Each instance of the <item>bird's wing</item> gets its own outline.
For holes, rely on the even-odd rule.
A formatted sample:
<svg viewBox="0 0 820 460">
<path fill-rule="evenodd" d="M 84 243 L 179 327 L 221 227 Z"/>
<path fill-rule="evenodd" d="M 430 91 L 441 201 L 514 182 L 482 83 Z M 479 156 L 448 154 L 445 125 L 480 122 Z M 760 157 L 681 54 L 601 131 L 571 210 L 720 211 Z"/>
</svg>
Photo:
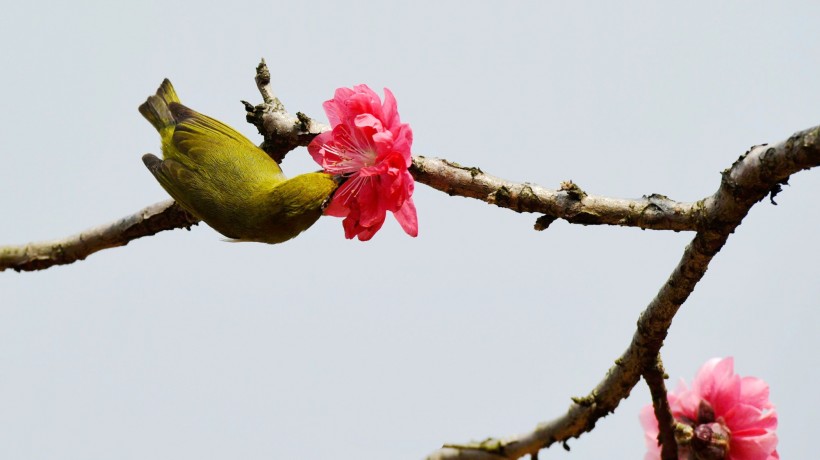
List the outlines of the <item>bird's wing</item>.
<svg viewBox="0 0 820 460">
<path fill-rule="evenodd" d="M 175 151 L 171 156 L 190 169 L 199 173 L 216 186 L 235 186 L 242 183 L 250 183 L 271 185 L 286 180 L 278 164 L 263 151 L 241 134 L 232 128 L 219 121 L 197 112 L 177 102 L 171 102 L 168 107 L 177 123 L 170 141 Z M 170 157 L 166 152 L 165 157 Z"/>
<path fill-rule="evenodd" d="M 152 174 L 162 186 L 173 198 L 191 212 L 197 207 L 190 205 L 192 201 L 196 203 L 204 199 L 210 199 L 205 195 L 207 191 L 198 186 L 201 182 L 195 173 L 179 162 L 173 159 L 168 159 L 162 160 L 152 154 L 145 154 L 142 158 L 144 163 Z M 197 215 L 201 220 L 204 216 Z"/>
</svg>

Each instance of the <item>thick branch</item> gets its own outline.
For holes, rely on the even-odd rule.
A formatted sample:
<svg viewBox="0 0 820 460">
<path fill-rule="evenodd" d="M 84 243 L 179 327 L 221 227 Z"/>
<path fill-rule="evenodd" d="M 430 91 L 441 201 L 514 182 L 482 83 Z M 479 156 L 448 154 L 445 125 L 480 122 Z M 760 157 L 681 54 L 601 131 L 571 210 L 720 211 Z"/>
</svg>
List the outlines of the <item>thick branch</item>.
<svg viewBox="0 0 820 460">
<path fill-rule="evenodd" d="M 597 225 L 601 224 L 638 227 L 644 229 L 685 231 L 698 229 L 700 207 L 693 203 L 676 202 L 662 195 L 655 194 L 635 200 L 589 195 L 572 182 L 564 182 L 559 190 L 549 190 L 534 184 L 510 182 L 485 173 L 478 167 L 465 167 L 447 160 L 417 156 L 413 160 L 411 172 L 416 180 L 448 194 L 478 199 L 497 206 L 520 212 L 543 213 L 544 217 L 536 220 L 536 230 L 543 230 L 558 217 L 572 223 L 587 225 Z"/>
<path fill-rule="evenodd" d="M 687 247 L 681 259 L 666 282 L 638 319 L 637 329 L 629 346 L 608 371 L 604 378 L 586 397 L 576 398 L 566 414 L 550 422 L 539 425 L 532 432 L 495 442 L 491 439 L 483 442 L 494 446 L 493 454 L 512 460 L 533 453 L 556 442 L 562 442 L 591 430 L 598 420 L 614 410 L 622 399 L 626 398 L 645 370 L 653 366 L 675 314 L 705 273 L 709 263 L 754 204 L 779 190 L 791 174 L 820 165 L 820 126 L 796 134 L 772 148 L 766 145 L 754 147 L 725 171 L 719 189 L 715 194 L 703 201 L 704 227 Z M 464 450 L 455 458 L 452 447 L 435 451 L 427 458 L 439 460 L 485 458 L 468 454 L 479 450 Z"/>
</svg>

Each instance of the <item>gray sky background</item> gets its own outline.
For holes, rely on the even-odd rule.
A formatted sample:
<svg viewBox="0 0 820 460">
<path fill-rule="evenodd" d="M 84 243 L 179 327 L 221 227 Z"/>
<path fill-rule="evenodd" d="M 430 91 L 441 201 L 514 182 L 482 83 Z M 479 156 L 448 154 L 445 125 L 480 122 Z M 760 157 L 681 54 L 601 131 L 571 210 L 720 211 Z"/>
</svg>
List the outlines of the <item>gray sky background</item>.
<svg viewBox="0 0 820 460">
<path fill-rule="evenodd" d="M 572 226 L 560 221 L 544 232 L 533 232 L 534 215 L 522 215 L 417 186 L 420 236 L 409 239 L 392 218 L 371 242 L 345 241 L 340 219 L 325 218 L 298 239 L 281 245 L 229 244 L 207 226 L 165 233 L 97 254 L 82 262 L 37 273 L 0 273 L 0 457 L 10 459 L 420 458 L 442 444 L 519 433 L 565 412 L 571 396 L 587 394 L 628 344 L 638 315 L 666 279 L 692 235 L 624 228 Z M 752 144 L 782 141 L 794 131 L 820 124 L 820 7 L 819 3 L 697 2 L 685 6 L 646 2 L 340 2 L 144 1 L 131 3 L 81 2 L 5 2 L 0 20 L 0 84 L 4 109 L 0 111 L 0 244 L 58 238 L 129 214 L 168 197 L 140 162 L 143 152 L 159 153 L 156 133 L 136 108 L 168 76 L 187 105 L 230 124 L 258 143 L 260 139 L 238 100 L 260 101 L 253 79 L 255 65 L 263 55 L 272 67 L 274 89 L 289 109 L 325 119 L 321 106 L 337 87 L 363 83 L 395 92 L 402 118 L 414 127 L 414 153 L 447 158 L 502 177 L 555 188 L 569 178 L 591 193 L 625 198 L 660 192 L 682 202 L 700 199 L 717 189 L 721 172 Z M 677 316 L 663 351 L 671 379 L 690 378 L 710 357 L 735 355 L 737 372 L 769 381 L 780 418 L 780 451 L 783 458 L 807 458 L 817 451 L 810 433 L 819 406 L 817 245 L 819 177 L 813 170 L 796 175 L 774 205 L 758 204 L 710 267 L 709 272 Z M 650 399 L 642 382 L 618 409 L 565 451 L 557 445 L 543 454 L 547 458 L 642 458 L 645 449 L 637 413 Z M 317 168 L 303 149 L 290 154 L 283 166 L 289 176 Z"/>
</svg>

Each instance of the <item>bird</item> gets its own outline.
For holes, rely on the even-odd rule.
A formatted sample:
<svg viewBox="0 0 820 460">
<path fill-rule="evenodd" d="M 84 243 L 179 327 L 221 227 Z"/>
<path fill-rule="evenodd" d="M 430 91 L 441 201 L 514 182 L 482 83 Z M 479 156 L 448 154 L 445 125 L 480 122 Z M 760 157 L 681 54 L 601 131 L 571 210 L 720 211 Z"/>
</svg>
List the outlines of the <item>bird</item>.
<svg viewBox="0 0 820 460">
<path fill-rule="evenodd" d="M 297 236 L 316 222 L 343 178 L 322 172 L 310 172 L 287 179 L 278 163 L 236 130 L 217 120 L 197 112 L 182 104 L 171 82 L 166 77 L 155 93 L 139 106 L 139 111 L 157 130 L 161 138 L 162 160 L 149 152 L 142 157 L 144 164 L 164 189 L 187 211 L 232 241 L 251 241 L 274 244 L 285 242 Z"/>
</svg>

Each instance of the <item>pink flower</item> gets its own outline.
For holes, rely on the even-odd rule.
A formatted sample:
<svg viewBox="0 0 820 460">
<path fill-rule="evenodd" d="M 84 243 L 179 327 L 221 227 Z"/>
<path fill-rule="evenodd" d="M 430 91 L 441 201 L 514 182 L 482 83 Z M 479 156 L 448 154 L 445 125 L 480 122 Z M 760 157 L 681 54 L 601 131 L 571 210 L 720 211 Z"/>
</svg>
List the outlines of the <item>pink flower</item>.
<svg viewBox="0 0 820 460">
<path fill-rule="evenodd" d="M 415 183 L 408 169 L 411 163 L 412 132 L 408 124 L 401 123 L 393 94 L 386 87 L 383 105 L 378 95 L 364 84 L 353 87 L 337 89 L 333 99 L 326 101 L 323 105 L 332 127 L 331 131 L 320 134 L 308 146 L 309 154 L 327 173 L 349 177 L 336 192 L 325 211 L 326 215 L 344 217 L 343 225 L 347 239 L 357 236 L 362 241 L 369 240 L 383 225 L 387 211 L 392 212 L 405 232 L 414 237 L 418 234 L 417 214 L 412 198 Z"/>
<path fill-rule="evenodd" d="M 680 460 L 691 459 L 714 460 L 718 459 L 739 460 L 767 460 L 780 459 L 776 450 L 777 438 L 775 431 L 777 424 L 777 417 L 774 406 L 769 402 L 769 386 L 763 381 L 753 377 L 740 377 L 734 373 L 732 356 L 724 359 L 714 358 L 706 362 L 698 372 L 690 389 L 682 379 L 676 390 L 667 394 L 672 414 L 678 424 L 676 435 Z M 640 418 L 645 434 L 648 451 L 644 460 L 653 460 L 661 458 L 657 438 L 659 430 L 652 406 L 648 405 L 641 410 Z"/>
</svg>

